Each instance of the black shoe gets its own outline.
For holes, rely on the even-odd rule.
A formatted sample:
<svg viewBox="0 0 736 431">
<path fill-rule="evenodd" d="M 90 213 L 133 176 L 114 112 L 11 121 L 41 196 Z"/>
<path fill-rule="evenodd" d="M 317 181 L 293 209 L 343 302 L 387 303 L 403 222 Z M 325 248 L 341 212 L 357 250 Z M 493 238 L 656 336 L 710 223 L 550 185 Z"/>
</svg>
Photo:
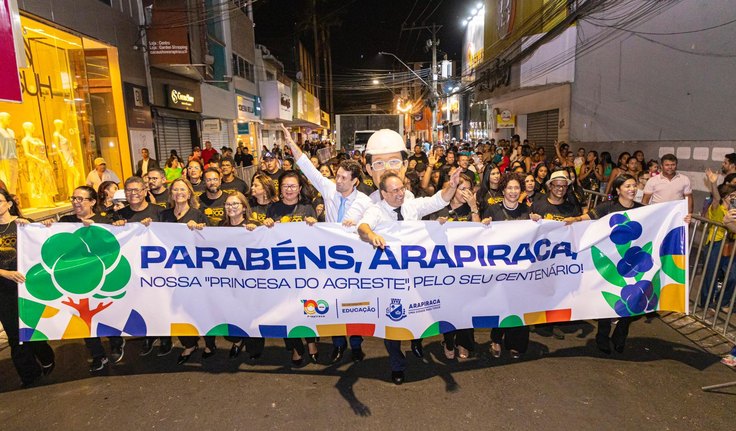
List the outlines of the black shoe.
<svg viewBox="0 0 736 431">
<path fill-rule="evenodd" d="M 159 349 L 157 356 L 162 357 L 168 355 L 173 349 L 173 345 L 170 339 L 165 341 L 162 337 L 160 344 Z"/>
<path fill-rule="evenodd" d="M 404 371 L 392 371 L 391 376 L 391 381 L 396 385 L 400 385 L 404 382 L 405 378 Z"/>
<path fill-rule="evenodd" d="M 139 356 L 146 356 L 152 353 L 153 349 L 154 349 L 155 339 L 149 338 L 145 338 L 144 341 L 141 352 L 140 351 Z"/>
<path fill-rule="evenodd" d="M 330 356 L 330 363 L 332 364 L 337 363 L 341 361 L 343 357 L 345 349 L 344 347 L 334 347 L 332 352 Z"/>
<path fill-rule="evenodd" d="M 181 354 L 180 354 L 177 360 L 177 365 L 182 365 L 188 361 L 192 355 L 192 354 L 198 350 L 198 347 L 195 347 L 193 351 L 187 355 Z"/>
<path fill-rule="evenodd" d="M 624 349 L 624 344 L 614 344 L 614 350 L 618 353 L 623 353 Z"/>
<path fill-rule="evenodd" d="M 43 376 L 47 376 L 51 374 L 55 368 L 55 363 L 53 360 L 50 364 L 46 365 L 42 365 L 42 374 Z"/>
<path fill-rule="evenodd" d="M 598 349 L 602 352 L 609 355 L 611 354 L 610 342 L 608 338 L 600 338 L 596 337 L 596 344 Z"/>
<path fill-rule="evenodd" d="M 110 356 L 110 361 L 111 359 L 113 363 L 117 363 L 119 362 L 123 359 L 124 355 L 125 339 L 123 339 L 121 345 L 116 347 L 112 348 Z"/>
<path fill-rule="evenodd" d="M 217 349 L 215 347 L 214 349 L 210 349 L 209 353 L 206 349 L 204 349 L 202 354 L 201 357 L 202 360 L 205 360 L 213 356 L 217 353 Z"/>
<path fill-rule="evenodd" d="M 258 360 L 261 356 L 261 353 L 253 353 L 249 355 L 250 360 L 254 361 Z"/>
<path fill-rule="evenodd" d="M 233 343 L 229 353 L 229 357 L 230 359 L 234 359 L 238 357 L 243 349 L 243 344 Z"/>
<path fill-rule="evenodd" d="M 89 370 L 91 373 L 103 370 L 108 363 L 109 361 L 107 357 L 103 356 L 103 357 L 94 358 L 90 367 Z"/>
<path fill-rule="evenodd" d="M 297 367 L 301 367 L 303 364 L 303 357 L 298 358 L 300 359 L 293 359 L 291 360 L 292 366 Z"/>
<path fill-rule="evenodd" d="M 412 342 L 411 345 L 411 349 L 413 354 L 418 358 L 423 358 L 423 347 L 421 342 Z"/>
<path fill-rule="evenodd" d="M 32 379 L 27 381 L 23 381 L 21 385 L 21 389 L 26 389 L 30 388 L 34 386 L 39 382 L 41 375 L 40 373 L 39 375 Z"/>
<path fill-rule="evenodd" d="M 310 353 L 309 356 L 311 360 L 315 363 L 318 363 L 319 357 L 319 353 L 313 353 L 315 354 Z"/>
<path fill-rule="evenodd" d="M 353 362 L 358 362 L 362 361 L 365 357 L 365 353 L 360 349 L 352 349 L 351 352 L 351 358 Z"/>
</svg>

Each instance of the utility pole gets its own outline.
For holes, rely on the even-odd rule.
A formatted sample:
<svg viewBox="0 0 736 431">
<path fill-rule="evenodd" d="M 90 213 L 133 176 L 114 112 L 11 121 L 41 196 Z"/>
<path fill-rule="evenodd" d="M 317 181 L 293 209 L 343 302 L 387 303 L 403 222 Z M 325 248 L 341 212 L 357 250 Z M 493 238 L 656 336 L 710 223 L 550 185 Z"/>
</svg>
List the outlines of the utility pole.
<svg viewBox="0 0 736 431">
<path fill-rule="evenodd" d="M 442 25 L 433 24 L 429 26 L 402 27 L 401 31 L 418 30 L 429 30 L 431 34 L 432 38 L 427 44 L 431 44 L 432 53 L 431 80 L 432 78 L 431 93 L 431 113 L 432 117 L 431 128 L 431 140 L 433 144 L 438 141 L 437 118 L 437 113 L 439 101 L 439 94 L 437 89 L 438 81 L 437 54 L 437 47 L 439 43 L 437 38 L 437 34 L 442 27 Z"/>
</svg>

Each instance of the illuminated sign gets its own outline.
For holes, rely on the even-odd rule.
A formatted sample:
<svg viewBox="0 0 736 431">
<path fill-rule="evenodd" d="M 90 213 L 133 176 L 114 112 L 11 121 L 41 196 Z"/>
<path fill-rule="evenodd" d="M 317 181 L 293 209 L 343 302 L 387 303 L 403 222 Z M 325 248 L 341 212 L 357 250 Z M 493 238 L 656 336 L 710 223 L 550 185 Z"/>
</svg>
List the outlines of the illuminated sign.
<svg viewBox="0 0 736 431">
<path fill-rule="evenodd" d="M 198 111 L 197 106 L 197 100 L 195 96 L 191 94 L 192 90 L 172 86 L 166 86 L 167 106 L 178 109 L 193 111 Z"/>
</svg>

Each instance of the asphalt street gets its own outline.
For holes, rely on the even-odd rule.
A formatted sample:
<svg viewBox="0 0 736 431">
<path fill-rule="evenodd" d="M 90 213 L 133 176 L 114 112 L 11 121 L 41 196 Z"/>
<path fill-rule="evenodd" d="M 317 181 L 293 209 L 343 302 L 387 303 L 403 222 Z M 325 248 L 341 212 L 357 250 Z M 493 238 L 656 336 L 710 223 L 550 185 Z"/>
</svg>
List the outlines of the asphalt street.
<svg viewBox="0 0 736 431">
<path fill-rule="evenodd" d="M 140 340 L 128 340 L 124 359 L 106 372 L 93 376 L 88 373 L 88 356 L 81 341 L 53 342 L 58 364 L 53 374 L 31 389 L 22 389 L 10 362 L 9 349 L 0 350 L 0 426 L 1 430 L 90 429 L 124 430 L 363 429 L 430 429 L 571 430 L 722 430 L 731 428 L 736 400 L 736 387 L 713 393 L 702 392 L 699 387 L 736 380 L 734 371 L 720 363 L 720 356 L 705 351 L 659 318 L 634 322 L 625 353 L 607 356 L 595 349 L 593 325 L 584 321 L 564 328 L 567 339 L 560 341 L 546 334 L 532 333 L 530 351 L 519 361 L 506 355 L 497 360 L 488 355 L 489 331 L 476 331 L 477 355 L 461 362 L 445 360 L 439 336 L 425 340 L 425 360 L 411 357 L 408 341 L 403 344 L 410 358 L 406 384 L 397 387 L 389 382 L 388 362 L 381 340 L 369 339 L 363 344 L 368 358 L 359 364 L 346 361 L 338 365 L 311 364 L 292 370 L 282 340 L 268 340 L 264 356 L 256 363 L 228 360 L 229 343 L 218 338 L 219 353 L 202 364 L 197 353 L 185 367 L 174 364 L 180 347 L 167 357 L 139 357 Z M 332 346 L 324 338 L 319 345 L 325 363 Z"/>
</svg>

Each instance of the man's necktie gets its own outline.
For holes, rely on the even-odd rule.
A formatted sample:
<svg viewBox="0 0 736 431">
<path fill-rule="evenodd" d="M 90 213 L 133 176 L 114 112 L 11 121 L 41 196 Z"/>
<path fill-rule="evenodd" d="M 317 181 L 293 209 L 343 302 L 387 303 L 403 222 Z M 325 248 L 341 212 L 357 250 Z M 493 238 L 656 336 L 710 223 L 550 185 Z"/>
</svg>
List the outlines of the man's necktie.
<svg viewBox="0 0 736 431">
<path fill-rule="evenodd" d="M 337 222 L 340 223 L 342 222 L 345 214 L 345 209 L 347 198 L 340 196 L 340 204 L 338 210 L 337 218 Z"/>
<path fill-rule="evenodd" d="M 401 212 L 401 206 L 399 207 L 394 209 L 394 210 L 397 214 L 397 220 L 399 221 L 403 221 L 404 219 L 404 218 Z"/>
</svg>

